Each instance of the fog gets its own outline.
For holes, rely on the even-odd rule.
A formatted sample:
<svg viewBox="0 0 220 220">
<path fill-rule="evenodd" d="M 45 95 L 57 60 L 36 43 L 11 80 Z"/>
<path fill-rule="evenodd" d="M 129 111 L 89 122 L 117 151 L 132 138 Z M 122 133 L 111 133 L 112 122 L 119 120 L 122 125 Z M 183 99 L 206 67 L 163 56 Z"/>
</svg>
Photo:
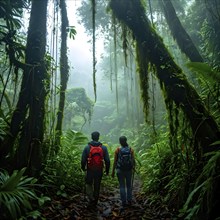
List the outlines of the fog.
<svg viewBox="0 0 220 220">
<path fill-rule="evenodd" d="M 68 53 L 70 69 L 70 72 L 68 84 L 68 89 L 81 87 L 85 89 L 87 95 L 93 102 L 95 98 L 93 83 L 93 64 L 92 41 L 92 35 L 88 35 L 83 25 L 79 23 L 79 19 L 76 12 L 77 8 L 81 6 L 81 1 L 67 1 L 67 8 L 69 23 L 69 25 L 75 27 L 77 33 L 74 40 L 68 37 Z M 75 117 L 77 119 L 72 119 L 72 124 L 67 127 L 63 127 L 67 129 L 81 130 L 88 134 L 94 130 L 100 131 L 101 135 L 109 135 L 109 138 L 113 138 L 111 134 L 111 129 L 116 126 L 114 122 L 116 118 L 111 120 L 110 119 L 116 110 L 116 101 L 115 92 L 111 91 L 110 84 L 109 80 L 104 77 L 104 74 L 100 68 L 100 64 L 102 61 L 101 57 L 104 52 L 104 39 L 97 36 L 96 39 L 96 58 L 97 62 L 96 67 L 96 83 L 97 99 L 94 105 L 92 117 L 90 123 L 87 122 L 82 128 L 83 123 L 79 118 Z M 114 125 L 111 125 L 113 121 Z M 110 120 L 111 122 L 106 122 Z"/>
<path fill-rule="evenodd" d="M 77 87 L 81 87 L 85 89 L 89 97 L 94 101 L 93 82 L 92 76 L 93 70 L 92 64 L 93 66 L 92 42 L 92 37 L 87 34 L 85 29 L 83 25 L 79 23 L 79 19 L 77 16 L 76 10 L 81 6 L 81 1 L 67 1 L 67 8 L 69 23 L 70 26 L 75 26 L 77 33 L 74 40 L 69 38 L 68 39 L 68 49 L 69 47 L 68 53 L 70 68 L 70 73 L 68 85 L 68 88 Z M 97 78 L 97 90 L 99 91 L 100 86 L 102 85 L 101 81 L 102 75 L 98 67 L 101 60 L 101 55 L 104 51 L 103 40 L 102 38 L 96 38 L 96 52 L 97 66 L 96 64 L 97 72 L 96 74 Z M 99 93 L 97 98 L 99 100 Z M 102 83 L 106 84 L 105 82 Z"/>
<path fill-rule="evenodd" d="M 134 54 L 131 48 L 128 57 L 128 63 L 126 66 L 119 35 L 116 56 L 114 50 L 113 42 L 113 36 L 107 36 L 109 41 L 105 39 L 103 34 L 96 30 L 96 90 L 97 98 L 95 103 L 94 87 L 93 84 L 93 53 L 92 34 L 89 35 L 80 19 L 77 15 L 77 10 L 81 5 L 83 1 L 67 1 L 67 9 L 69 24 L 70 27 L 75 27 L 76 32 L 75 39 L 69 38 L 67 42 L 68 50 L 68 60 L 70 68 L 69 75 L 67 95 L 69 97 L 68 92 L 72 89 L 81 88 L 85 89 L 85 95 L 70 100 L 66 99 L 64 115 L 63 130 L 71 129 L 81 131 L 88 135 L 94 130 L 98 130 L 105 138 L 105 142 L 118 142 L 118 137 L 122 135 L 131 136 L 135 137 L 135 132 L 138 132 L 138 128 L 144 123 L 144 118 L 143 107 L 139 85 L 139 79 L 136 70 Z M 87 8 L 88 18 L 92 18 L 92 10 Z M 93 107 L 90 106 L 89 101 L 85 99 L 86 95 L 93 103 Z M 78 94 L 83 90 L 79 90 L 74 94 Z M 59 35 L 60 29 L 56 27 Z M 110 35 L 110 29 L 106 35 Z M 100 13 L 104 13 L 102 9 Z M 59 54 L 59 50 L 56 52 Z M 105 20 L 104 22 L 109 22 Z"/>
</svg>

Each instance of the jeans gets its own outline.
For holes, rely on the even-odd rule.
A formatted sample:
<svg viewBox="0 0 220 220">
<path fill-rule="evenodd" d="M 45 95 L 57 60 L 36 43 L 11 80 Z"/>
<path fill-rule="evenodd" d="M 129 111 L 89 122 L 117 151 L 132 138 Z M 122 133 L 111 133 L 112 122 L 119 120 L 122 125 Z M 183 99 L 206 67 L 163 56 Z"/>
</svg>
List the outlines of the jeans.
<svg viewBox="0 0 220 220">
<path fill-rule="evenodd" d="M 97 203 L 99 196 L 101 182 L 103 174 L 102 170 L 94 170 L 96 171 L 91 170 L 87 170 L 85 181 L 86 185 L 86 193 L 90 201 L 95 201 Z"/>
<path fill-rule="evenodd" d="M 119 183 L 120 194 L 121 202 L 122 200 L 122 205 L 124 205 L 128 202 L 131 202 L 132 200 L 132 170 L 126 171 L 118 169 L 117 170 L 117 175 Z"/>
</svg>

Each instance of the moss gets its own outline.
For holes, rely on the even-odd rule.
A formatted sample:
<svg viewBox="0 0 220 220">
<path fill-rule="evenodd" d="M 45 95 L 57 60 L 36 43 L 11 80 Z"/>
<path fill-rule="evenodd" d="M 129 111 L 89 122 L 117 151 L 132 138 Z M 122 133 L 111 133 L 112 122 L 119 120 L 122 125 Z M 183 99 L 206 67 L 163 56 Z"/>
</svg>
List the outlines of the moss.
<svg viewBox="0 0 220 220">
<path fill-rule="evenodd" d="M 148 115 L 149 111 L 149 91 L 148 93 L 149 85 L 149 79 L 148 68 L 149 62 L 146 56 L 146 53 L 144 53 L 142 45 L 141 45 L 137 43 L 136 46 L 136 50 L 137 60 L 136 58 L 137 64 L 137 69 L 139 73 L 140 85 L 141 93 L 143 104 L 144 112 L 145 116 L 145 120 L 147 120 Z"/>
</svg>

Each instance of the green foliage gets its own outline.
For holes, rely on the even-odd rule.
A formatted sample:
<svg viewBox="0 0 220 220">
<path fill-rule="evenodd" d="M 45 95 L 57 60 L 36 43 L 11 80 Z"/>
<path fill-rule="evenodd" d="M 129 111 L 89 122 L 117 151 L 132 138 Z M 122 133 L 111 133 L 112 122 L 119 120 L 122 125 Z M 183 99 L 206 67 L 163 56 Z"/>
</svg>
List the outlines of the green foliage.
<svg viewBox="0 0 220 220">
<path fill-rule="evenodd" d="M 69 37 L 71 40 L 71 37 L 74 41 L 75 38 L 75 34 L 76 36 L 77 32 L 75 28 L 75 26 L 69 26 L 68 29 Z"/>
<path fill-rule="evenodd" d="M 219 88 L 220 76 L 219 71 L 214 70 L 211 66 L 205 63 L 193 62 L 189 63 L 187 63 L 187 67 L 192 70 L 192 72 L 196 73 L 197 79 L 200 85 L 201 95 L 202 98 L 206 104 L 208 108 L 215 118 L 217 119 L 218 123 L 220 123 L 220 99 L 219 101 L 220 86 Z"/>
<path fill-rule="evenodd" d="M 111 19 L 109 14 L 105 12 L 107 11 L 106 10 L 108 2 L 106 1 L 99 0 L 97 1 L 96 2 L 96 30 L 99 30 L 99 32 L 104 33 L 109 33 L 111 23 L 110 25 L 110 23 Z M 78 10 L 78 12 L 77 12 L 80 18 L 80 23 L 84 25 L 86 31 L 90 34 L 91 34 L 93 30 L 92 21 L 91 1 L 89 1 L 83 0 L 81 6 Z"/>
<path fill-rule="evenodd" d="M 208 12 L 208 18 L 205 18 L 205 19 L 200 30 L 201 37 L 203 40 L 201 46 L 201 47 L 207 58 L 212 65 L 213 68 L 219 71 L 220 70 L 219 51 L 220 47 L 219 40 L 220 31 L 219 30 L 220 26 L 219 19 L 216 17 L 211 15 L 213 13 L 218 13 L 215 9 L 220 7 L 219 1 L 218 3 L 216 1 L 216 4 L 213 9 L 209 8 L 208 10 L 212 11 L 211 12 L 210 14 Z"/>
<path fill-rule="evenodd" d="M 8 126 L 5 120 L 3 119 L 4 115 L 2 115 L 4 114 L 0 115 L 0 140 L 3 140 L 5 136 L 6 135 L 8 130 Z M 0 112 L 1 114 L 1 109 Z"/>
<path fill-rule="evenodd" d="M 77 191 L 82 190 L 84 179 L 84 175 L 81 169 L 80 160 L 81 162 L 81 154 L 84 147 L 88 142 L 88 138 L 79 132 L 72 130 L 68 130 L 61 138 L 61 147 L 59 153 L 55 157 L 48 160 L 48 164 L 46 165 L 45 170 L 42 174 L 42 176 L 45 180 L 43 181 L 46 182 L 48 186 L 53 186 L 56 191 L 58 195 L 66 197 L 67 195 L 67 190 L 71 188 Z"/>
<path fill-rule="evenodd" d="M 22 24 L 20 19 L 22 16 L 23 7 L 26 7 L 27 5 L 26 1 L 24 0 L 20 0 L 16 1 L 10 1 L 10 3 L 7 1 L 1 1 L 0 4 L 0 19 L 4 18 L 4 19 L 6 22 L 7 26 L 10 30 L 18 28 L 20 28 Z M 4 25 L 0 25 L 0 26 L 4 27 Z"/>
<path fill-rule="evenodd" d="M 191 63 L 187 63 L 187 67 L 189 68 L 193 71 L 197 73 L 201 76 L 208 80 L 212 80 L 212 82 L 217 82 L 215 81 L 219 82 L 220 81 L 220 77 L 219 73 L 213 70 L 210 65 L 206 64 L 207 63 L 193 62 L 189 62 Z"/>
<path fill-rule="evenodd" d="M 70 129 L 74 127 L 74 129 L 78 128 L 79 131 L 81 128 L 86 122 L 91 120 L 93 108 L 94 103 L 92 101 L 87 95 L 84 88 L 73 88 L 66 91 L 66 99 L 64 119 L 64 129 Z"/>
<path fill-rule="evenodd" d="M 15 59 L 24 58 L 24 45 L 21 43 L 25 40 L 17 34 L 17 30 L 19 30 L 22 26 L 22 21 L 23 7 L 27 7 L 27 1 L 23 0 L 19 0 L 17 1 L 10 1 L 10 3 L 7 1 L 1 1 L 0 4 L 0 25 L 1 29 L 0 34 L 0 44 L 4 43 L 5 45 L 5 50 L 12 64 L 15 63 Z"/>
<path fill-rule="evenodd" d="M 188 181 L 190 176 L 188 171 L 185 165 L 181 159 L 181 154 L 174 155 L 167 143 L 162 142 L 153 146 L 140 156 L 141 162 L 140 174 L 142 178 L 143 182 L 143 188 L 144 192 L 148 194 L 149 199 L 153 202 L 160 201 L 167 206 L 177 210 L 180 208 L 185 198 L 187 191 Z"/>
<path fill-rule="evenodd" d="M 185 217 L 184 219 L 188 220 L 193 219 L 201 219 L 201 215 L 203 219 L 208 219 L 216 210 L 214 209 L 218 208 L 219 201 L 218 194 L 215 193 L 219 191 L 220 175 L 219 167 L 220 163 L 220 151 L 216 152 L 214 152 L 206 154 L 205 156 L 210 158 L 204 167 L 202 172 L 199 176 L 196 181 L 193 189 L 190 193 L 183 207 L 181 210 L 180 217 L 186 216 Z"/>
<path fill-rule="evenodd" d="M 220 45 L 219 40 L 220 30 L 219 26 L 220 26 L 218 13 L 220 5 L 219 1 L 210 1 L 208 5 L 206 2 L 193 1 L 191 6 L 188 9 L 188 13 L 184 20 L 182 20 L 186 27 L 188 32 L 193 39 L 197 47 L 201 50 L 202 54 L 205 59 L 212 67 L 214 69 L 219 71 L 220 67 L 219 58 L 219 51 Z"/>
<path fill-rule="evenodd" d="M 35 178 L 31 177 L 23 176 L 26 168 L 24 168 L 20 170 L 21 171 L 16 170 L 13 172 L 11 176 L 5 171 L 0 172 L 0 207 L 1 212 L 0 217 L 5 218 L 5 217 L 13 219 L 17 219 L 19 217 L 23 215 L 28 211 L 26 210 L 32 210 L 32 208 L 31 201 L 34 200 L 38 199 L 33 187 L 34 187 L 37 180 Z"/>
<path fill-rule="evenodd" d="M 149 193 L 156 192 L 160 189 L 161 181 L 164 176 L 163 172 L 165 168 L 163 166 L 165 165 L 166 161 L 170 159 L 171 153 L 171 151 L 167 143 L 167 138 L 162 141 L 153 145 L 149 148 L 148 149 L 144 148 L 137 153 L 140 155 L 141 163 L 140 174 L 143 180 L 143 189 Z"/>
<path fill-rule="evenodd" d="M 143 183 L 143 192 L 146 193 L 149 199 L 152 203 L 160 201 L 163 204 L 174 209 L 178 210 L 183 205 L 183 201 L 187 198 L 189 184 L 192 177 L 193 173 L 191 173 L 194 166 L 193 158 L 192 153 L 189 149 L 183 146 L 179 146 L 175 151 L 172 150 L 173 146 L 170 146 L 170 137 L 169 133 L 166 128 L 162 127 L 157 130 L 157 135 L 151 135 L 152 129 L 143 127 L 143 130 L 139 134 L 140 139 L 135 141 L 142 147 L 136 148 L 140 150 L 137 153 L 137 159 L 139 163 L 138 169 L 141 179 Z"/>
</svg>

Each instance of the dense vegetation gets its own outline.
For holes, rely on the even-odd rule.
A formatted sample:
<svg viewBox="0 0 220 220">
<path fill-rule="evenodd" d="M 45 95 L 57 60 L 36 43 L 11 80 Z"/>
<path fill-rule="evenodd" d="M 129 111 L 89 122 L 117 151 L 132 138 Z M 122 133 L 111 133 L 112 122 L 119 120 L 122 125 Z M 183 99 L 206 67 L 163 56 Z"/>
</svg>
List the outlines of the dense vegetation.
<svg viewBox="0 0 220 220">
<path fill-rule="evenodd" d="M 77 78 L 75 70 L 71 68 L 68 55 L 68 41 L 74 41 L 78 29 L 69 25 L 68 1 L 10 0 L 1 0 L 0 5 L 0 146 L 0 219 L 45 219 L 44 210 L 55 197 L 69 199 L 82 193 L 84 173 L 80 169 L 81 150 L 89 140 L 91 131 L 99 130 L 101 134 L 101 141 L 106 144 L 112 159 L 120 135 L 126 135 L 131 146 L 135 149 L 137 162 L 136 175 L 141 184 L 140 195 L 143 207 L 146 203 L 171 210 L 180 219 L 219 220 L 220 192 L 218 188 L 220 184 L 220 116 L 220 40 L 220 1 L 193 0 L 189 1 L 159 0 L 148 1 L 136 0 L 82 1 L 77 13 L 79 22 L 86 30 L 92 39 L 91 43 L 93 63 L 91 67 L 90 84 L 83 82 L 81 89 L 68 84 L 69 77 L 73 82 Z M 97 62 L 96 52 L 99 36 L 103 37 L 105 47 L 100 62 Z M 105 177 L 104 183 L 109 189 L 115 186 L 115 181 Z"/>
</svg>

